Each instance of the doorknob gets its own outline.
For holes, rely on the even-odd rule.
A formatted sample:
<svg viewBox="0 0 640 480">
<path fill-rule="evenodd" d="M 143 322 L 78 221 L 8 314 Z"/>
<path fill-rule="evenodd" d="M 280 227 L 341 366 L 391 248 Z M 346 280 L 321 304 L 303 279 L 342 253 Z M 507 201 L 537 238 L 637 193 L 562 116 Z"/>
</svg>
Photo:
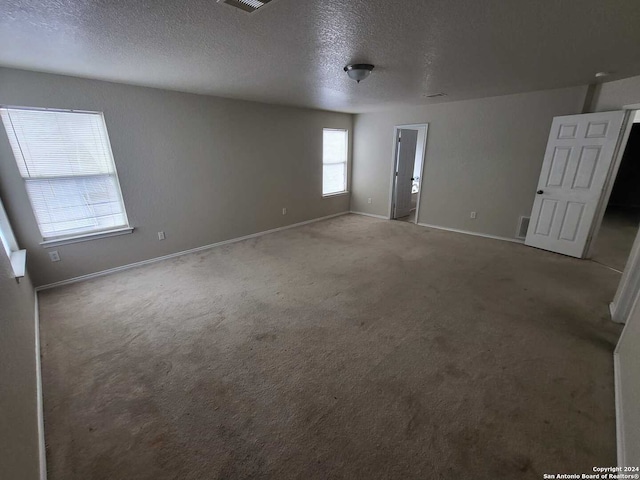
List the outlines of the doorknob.
<svg viewBox="0 0 640 480">
<path fill-rule="evenodd" d="M 542 190 L 538 190 L 536 193 L 539 195 L 544 193 L 544 191 Z"/>
</svg>

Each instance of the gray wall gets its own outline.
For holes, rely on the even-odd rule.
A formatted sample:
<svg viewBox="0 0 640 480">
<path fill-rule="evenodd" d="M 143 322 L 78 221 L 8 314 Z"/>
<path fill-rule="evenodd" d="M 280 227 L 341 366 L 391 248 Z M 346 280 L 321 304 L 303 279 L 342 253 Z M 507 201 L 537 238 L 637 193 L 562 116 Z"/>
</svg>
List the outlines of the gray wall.
<svg viewBox="0 0 640 480">
<path fill-rule="evenodd" d="M 46 284 L 118 266 L 348 210 L 349 195 L 323 199 L 321 194 L 322 164 L 322 127 L 352 129 L 352 115 L 270 105 L 174 92 L 54 75 L 0 68 L 0 104 L 7 105 L 91 110 L 104 112 L 129 219 L 135 230 L 133 234 L 56 247 L 63 261 L 50 263 L 46 250 L 39 246 L 41 238 L 4 131 L 0 132 L 0 192 L 22 248 L 27 248 L 34 285 Z M 157 231 L 166 231 L 166 240 L 158 242 Z M 283 206 L 289 210 L 286 216 L 281 214 Z"/>
<path fill-rule="evenodd" d="M 640 350 L 638 346 L 640 342 L 640 304 L 638 298 L 627 321 L 616 350 L 618 357 L 619 374 L 617 379 L 619 396 L 618 401 L 621 407 L 622 418 L 618 420 L 623 422 L 623 439 L 625 447 L 626 459 L 624 466 L 640 466 Z"/>
<path fill-rule="evenodd" d="M 39 478 L 36 381 L 35 346 L 34 290 L 28 278 L 22 279 L 19 285 L 11 275 L 11 265 L 4 251 L 0 246 L 0 477 L 8 479 L 35 480 Z"/>
<path fill-rule="evenodd" d="M 640 104 L 640 76 L 634 76 L 626 79 L 604 83 L 600 85 L 594 97 L 593 104 L 593 111 L 605 111 L 618 110 L 627 105 Z"/>
<path fill-rule="evenodd" d="M 351 210 L 385 216 L 389 215 L 389 202 L 393 144 L 393 129 L 395 125 L 421 123 L 429 123 L 426 157 L 423 175 L 419 222 L 445 227 L 511 238 L 515 236 L 519 216 L 530 214 L 551 123 L 554 116 L 579 113 L 582 109 L 587 87 L 571 88 L 407 108 L 383 112 L 356 115 L 354 125 L 354 153 Z M 477 211 L 477 220 L 469 219 L 471 211 Z M 372 198 L 372 204 L 367 203 L 367 198 Z"/>
</svg>

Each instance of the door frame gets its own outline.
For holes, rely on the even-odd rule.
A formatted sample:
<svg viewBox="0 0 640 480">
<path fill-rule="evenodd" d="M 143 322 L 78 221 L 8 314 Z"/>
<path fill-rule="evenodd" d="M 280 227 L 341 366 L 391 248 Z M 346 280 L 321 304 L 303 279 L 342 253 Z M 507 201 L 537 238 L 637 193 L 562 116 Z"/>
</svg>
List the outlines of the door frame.
<svg viewBox="0 0 640 480">
<path fill-rule="evenodd" d="M 398 137 L 401 129 L 415 129 L 424 127 L 425 131 L 420 169 L 420 186 L 417 199 L 415 219 L 413 223 L 418 223 L 418 217 L 423 184 L 424 164 L 425 164 L 427 143 L 428 131 L 429 123 L 419 123 L 417 124 L 403 124 L 394 126 L 393 137 L 391 172 L 390 193 L 388 205 L 388 219 L 393 220 L 394 201 L 396 190 L 396 178 L 395 174 L 397 170 L 398 152 Z"/>
<path fill-rule="evenodd" d="M 637 295 L 640 290 L 640 228 L 639 228 L 614 297 L 609 306 L 612 321 L 625 324 L 631 311 Z M 592 249 L 595 243 L 590 241 L 597 238 L 601 224 L 627 143 L 633 123 L 633 118 L 635 111 L 640 110 L 640 103 L 627 105 L 622 108 L 626 111 L 625 119 L 620 134 L 618 147 L 610 177 L 605 187 L 605 192 L 600 210 L 598 211 L 597 224 L 590 239 L 587 258 L 591 257 Z"/>
<path fill-rule="evenodd" d="M 634 104 L 622 107 L 625 113 L 614 152 L 613 160 L 603 187 L 603 191 L 594 218 L 582 258 L 587 259 L 591 259 L 595 246 L 595 239 L 597 239 L 604 216 L 613 188 L 619 169 L 633 124 L 633 118 L 635 111 L 640 109 L 640 104 Z"/>
</svg>

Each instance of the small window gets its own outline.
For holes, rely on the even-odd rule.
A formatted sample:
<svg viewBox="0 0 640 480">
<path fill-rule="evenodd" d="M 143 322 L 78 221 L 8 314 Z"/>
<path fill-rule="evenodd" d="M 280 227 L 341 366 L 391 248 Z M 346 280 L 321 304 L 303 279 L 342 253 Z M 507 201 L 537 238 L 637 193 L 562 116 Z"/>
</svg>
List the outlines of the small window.
<svg viewBox="0 0 640 480">
<path fill-rule="evenodd" d="M 347 130 L 330 129 L 323 129 L 323 196 L 333 195 L 347 192 L 347 168 L 348 146 L 348 134 Z"/>
<path fill-rule="evenodd" d="M 43 240 L 56 240 L 111 231 L 129 227 L 115 166 L 102 113 L 14 108 L 0 108 L 0 112 L 21 176 L 25 180 L 26 188 Z"/>
</svg>

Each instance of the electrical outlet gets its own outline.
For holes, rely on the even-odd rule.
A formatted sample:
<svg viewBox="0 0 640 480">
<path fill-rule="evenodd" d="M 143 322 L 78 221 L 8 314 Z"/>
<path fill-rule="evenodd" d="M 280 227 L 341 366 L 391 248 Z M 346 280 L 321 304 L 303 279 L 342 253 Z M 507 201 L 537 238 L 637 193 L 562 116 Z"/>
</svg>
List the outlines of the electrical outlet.
<svg viewBox="0 0 640 480">
<path fill-rule="evenodd" d="M 287 208 L 283 208 L 282 211 L 282 215 L 286 215 L 287 213 Z"/>
<path fill-rule="evenodd" d="M 60 261 L 60 257 L 58 251 L 50 251 L 52 252 L 48 252 L 50 259 L 52 262 L 56 262 Z"/>
<path fill-rule="evenodd" d="M 372 199 L 370 196 L 367 201 L 368 204 L 371 204 L 372 203 Z"/>
<path fill-rule="evenodd" d="M 162 241 L 160 240 L 165 240 L 165 233 L 162 231 L 161 231 L 157 233 L 158 237 L 159 240 Z"/>
<path fill-rule="evenodd" d="M 477 215 L 477 212 L 473 211 L 470 214 L 470 218 L 472 219 L 476 219 Z"/>
</svg>

